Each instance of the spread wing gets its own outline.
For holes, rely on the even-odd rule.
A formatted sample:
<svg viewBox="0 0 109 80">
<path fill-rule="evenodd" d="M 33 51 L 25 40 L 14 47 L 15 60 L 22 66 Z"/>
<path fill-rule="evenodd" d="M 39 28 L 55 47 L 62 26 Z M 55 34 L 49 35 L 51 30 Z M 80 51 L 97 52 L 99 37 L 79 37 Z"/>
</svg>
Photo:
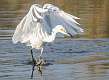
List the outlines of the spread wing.
<svg viewBox="0 0 109 80">
<path fill-rule="evenodd" d="M 42 13 L 43 15 L 46 11 L 41 8 L 35 4 L 33 5 L 32 5 L 28 13 L 27 14 L 21 21 L 17 26 L 17 27 L 13 36 L 12 39 L 14 43 L 21 42 L 22 43 L 26 43 L 33 47 L 36 46 L 36 47 L 40 47 L 42 43 L 43 37 L 46 36 L 47 36 L 46 29 L 45 27 L 44 29 L 42 22 L 41 24 L 41 20 L 43 20 L 43 18 Z"/>
<path fill-rule="evenodd" d="M 12 38 L 13 42 L 15 43 L 19 42 L 28 44 L 34 48 L 34 47 L 36 48 L 40 48 L 41 44 L 42 46 L 43 41 L 47 36 L 48 38 L 48 33 L 51 33 L 52 29 L 58 25 L 63 25 L 61 26 L 65 27 L 66 31 L 71 34 L 73 35 L 77 34 L 84 31 L 83 30 L 83 29 L 79 27 L 79 23 L 76 22 L 75 19 L 80 19 L 76 17 L 65 12 L 61 10 L 57 7 L 51 4 L 46 4 L 42 7 L 44 8 L 39 7 L 37 4 L 33 4 L 35 5 L 32 5 L 29 11 L 26 16 L 22 19 L 20 23 L 18 24 L 14 34 Z"/>
<path fill-rule="evenodd" d="M 81 25 L 77 22 L 76 21 L 75 19 L 80 19 L 78 17 L 71 15 L 67 13 L 62 10 L 61 10 L 57 7 L 51 4 L 45 4 L 44 7 L 45 8 L 49 9 L 48 10 L 48 14 L 50 15 L 45 15 L 45 17 L 44 18 L 47 23 L 48 25 L 49 23 L 49 28 L 51 28 L 51 29 L 58 25 L 62 25 L 66 30 L 67 32 L 73 35 L 78 34 L 84 31 L 83 30 L 83 29 L 79 27 Z"/>
</svg>

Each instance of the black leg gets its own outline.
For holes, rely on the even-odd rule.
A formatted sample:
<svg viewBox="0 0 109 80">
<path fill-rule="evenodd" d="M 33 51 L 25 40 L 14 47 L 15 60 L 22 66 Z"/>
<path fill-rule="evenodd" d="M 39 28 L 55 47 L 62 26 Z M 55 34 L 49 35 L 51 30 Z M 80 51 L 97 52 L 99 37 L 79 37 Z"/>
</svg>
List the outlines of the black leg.
<svg viewBox="0 0 109 80">
<path fill-rule="evenodd" d="M 33 76 L 35 66 L 34 64 L 32 68 L 31 78 L 32 80 Z"/>
<path fill-rule="evenodd" d="M 31 48 L 31 52 L 32 60 L 32 68 L 31 79 L 33 78 L 34 69 L 36 65 L 36 61 L 33 56 L 33 52 Z"/>
<path fill-rule="evenodd" d="M 33 56 L 33 52 L 31 48 L 31 53 L 33 64 L 34 66 L 36 63 L 36 61 Z"/>
<path fill-rule="evenodd" d="M 31 80 L 33 78 L 34 70 L 35 66 L 37 66 L 37 68 L 41 75 L 42 75 L 42 67 L 45 63 L 45 62 L 41 56 L 40 56 L 38 60 L 36 61 L 33 55 L 33 52 L 31 48 L 31 50 L 32 62 L 32 67 Z"/>
</svg>

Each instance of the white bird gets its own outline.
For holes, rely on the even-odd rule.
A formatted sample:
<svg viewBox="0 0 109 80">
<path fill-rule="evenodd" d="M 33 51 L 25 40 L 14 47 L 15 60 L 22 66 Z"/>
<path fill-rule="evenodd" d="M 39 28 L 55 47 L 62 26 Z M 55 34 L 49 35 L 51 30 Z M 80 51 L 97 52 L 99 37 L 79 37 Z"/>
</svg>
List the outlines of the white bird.
<svg viewBox="0 0 109 80">
<path fill-rule="evenodd" d="M 13 43 L 21 42 L 22 43 L 26 43 L 27 46 L 31 46 L 31 47 L 36 49 L 40 49 L 41 51 L 40 58 L 43 52 L 43 43 L 46 42 L 53 42 L 55 39 L 57 33 L 61 33 L 67 35 L 71 34 L 72 35 L 81 34 L 79 33 L 83 32 L 83 29 L 79 27 L 80 24 L 74 20 L 77 19 L 81 19 L 77 17 L 69 14 L 58 8 L 58 7 L 51 4 L 45 4 L 42 8 L 41 6 L 37 4 L 33 4 L 30 9 L 26 16 L 22 19 L 20 23 L 18 24 L 14 34 L 12 38 Z"/>
</svg>

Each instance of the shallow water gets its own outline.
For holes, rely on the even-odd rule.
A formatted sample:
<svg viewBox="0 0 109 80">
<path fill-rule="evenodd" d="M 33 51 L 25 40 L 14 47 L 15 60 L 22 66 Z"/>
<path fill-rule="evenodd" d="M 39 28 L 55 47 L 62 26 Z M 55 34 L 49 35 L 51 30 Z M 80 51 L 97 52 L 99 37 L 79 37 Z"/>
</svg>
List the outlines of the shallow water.
<svg viewBox="0 0 109 80">
<path fill-rule="evenodd" d="M 35 68 L 33 79 L 34 80 L 108 80 L 109 76 L 109 39 L 91 39 L 93 40 L 87 39 L 64 39 L 58 38 L 60 39 L 56 39 L 56 41 L 50 44 L 47 44 L 46 48 L 45 46 L 43 57 L 52 65 L 44 66 L 42 69 L 42 76 L 37 70 L 37 68 Z M 30 48 L 25 46 L 25 45 L 18 43 L 20 44 L 13 44 L 10 37 L 6 38 L 2 37 L 0 39 L 0 80 L 31 80 L 30 78 L 32 69 L 32 65 L 30 63 L 31 61 Z M 37 56 L 39 53 L 39 51 L 33 50 L 34 52 L 34 56 L 38 57 Z"/>
</svg>

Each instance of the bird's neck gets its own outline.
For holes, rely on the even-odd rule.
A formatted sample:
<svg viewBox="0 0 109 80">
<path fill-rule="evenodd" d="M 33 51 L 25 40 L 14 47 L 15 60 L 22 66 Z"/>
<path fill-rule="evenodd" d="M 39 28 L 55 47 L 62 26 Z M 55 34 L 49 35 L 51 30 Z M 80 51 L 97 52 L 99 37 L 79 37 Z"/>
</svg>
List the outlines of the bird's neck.
<svg viewBox="0 0 109 80">
<path fill-rule="evenodd" d="M 52 31 L 51 35 L 48 35 L 48 37 L 46 37 L 44 41 L 47 42 L 53 42 L 55 40 L 56 36 L 56 33 L 58 32 Z"/>
<path fill-rule="evenodd" d="M 51 35 L 49 35 L 49 41 L 51 42 L 55 40 L 56 36 L 56 34 L 57 32 L 52 31 Z"/>
</svg>

